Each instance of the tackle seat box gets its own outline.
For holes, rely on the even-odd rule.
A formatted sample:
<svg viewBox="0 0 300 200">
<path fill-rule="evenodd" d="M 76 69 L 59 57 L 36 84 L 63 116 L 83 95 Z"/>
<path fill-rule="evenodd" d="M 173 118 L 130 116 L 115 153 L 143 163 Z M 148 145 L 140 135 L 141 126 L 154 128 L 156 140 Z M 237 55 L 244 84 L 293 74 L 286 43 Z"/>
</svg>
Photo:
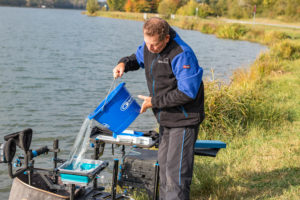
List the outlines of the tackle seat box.
<svg viewBox="0 0 300 200">
<path fill-rule="evenodd" d="M 157 151 L 144 149 L 136 149 L 131 153 L 124 157 L 120 166 L 120 171 L 118 179 L 118 183 L 121 187 L 126 186 L 130 188 L 140 188 L 146 190 L 150 196 L 154 195 L 156 184 L 156 176 L 158 179 L 158 169 L 156 173 L 157 159 Z"/>
<path fill-rule="evenodd" d="M 157 188 L 157 182 L 159 177 L 158 174 L 158 170 L 156 171 L 158 163 L 157 158 L 157 151 L 150 150 L 144 149 L 136 149 L 131 153 L 130 153 L 124 157 L 121 163 L 120 167 L 120 171 L 118 177 L 118 183 L 121 187 L 126 186 L 130 188 L 140 188 L 144 189 L 148 192 L 149 196 L 154 197 L 156 194 Z M 195 147 L 194 151 L 195 155 L 216 157 L 216 156 L 220 149 L 226 148 L 226 143 L 221 141 L 211 140 L 196 140 Z"/>
</svg>

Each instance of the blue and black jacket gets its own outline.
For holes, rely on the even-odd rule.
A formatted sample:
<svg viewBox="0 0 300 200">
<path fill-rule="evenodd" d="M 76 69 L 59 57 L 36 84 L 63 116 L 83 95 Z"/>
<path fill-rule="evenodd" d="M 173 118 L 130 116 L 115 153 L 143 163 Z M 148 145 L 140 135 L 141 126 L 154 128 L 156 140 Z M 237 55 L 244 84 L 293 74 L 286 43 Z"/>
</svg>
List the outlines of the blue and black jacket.
<svg viewBox="0 0 300 200">
<path fill-rule="evenodd" d="M 152 100 L 153 110 L 158 122 L 161 126 L 172 127 L 179 127 L 200 124 L 204 118 L 204 88 L 202 80 L 203 69 L 199 67 L 197 59 L 193 51 L 178 35 L 171 27 L 170 29 L 170 40 L 162 52 L 158 53 L 151 53 L 147 48 L 145 43 L 138 48 L 136 53 L 130 56 L 122 58 L 119 62 L 125 63 L 125 72 L 136 70 L 140 68 L 144 68 L 148 87 Z"/>
</svg>

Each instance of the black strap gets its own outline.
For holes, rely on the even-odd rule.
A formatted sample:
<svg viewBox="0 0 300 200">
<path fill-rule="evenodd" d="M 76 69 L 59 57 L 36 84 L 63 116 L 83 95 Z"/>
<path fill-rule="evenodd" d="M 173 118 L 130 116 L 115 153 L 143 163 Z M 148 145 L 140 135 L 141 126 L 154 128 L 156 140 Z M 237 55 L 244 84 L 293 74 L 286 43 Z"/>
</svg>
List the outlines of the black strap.
<svg viewBox="0 0 300 200">
<path fill-rule="evenodd" d="M 90 137 L 95 137 L 93 136 L 101 135 L 112 136 L 113 132 L 108 129 L 104 127 L 98 127 L 96 126 L 92 128 L 91 132 Z"/>
<path fill-rule="evenodd" d="M 24 150 L 24 151 L 28 151 L 30 147 L 32 139 L 32 129 L 28 128 L 30 129 L 26 129 L 21 132 L 20 131 L 19 137 L 19 141 L 18 146 Z"/>
<path fill-rule="evenodd" d="M 10 138 L 5 144 L 4 148 L 5 162 L 11 163 L 13 159 L 16 152 L 16 143 L 14 139 L 12 138 Z"/>
<path fill-rule="evenodd" d="M 32 129 L 29 128 L 22 131 L 18 132 L 17 132 L 4 136 L 5 141 L 9 141 L 10 139 L 14 139 L 16 142 L 17 146 L 24 150 L 24 151 L 28 151 L 30 147 L 32 138 Z"/>
</svg>

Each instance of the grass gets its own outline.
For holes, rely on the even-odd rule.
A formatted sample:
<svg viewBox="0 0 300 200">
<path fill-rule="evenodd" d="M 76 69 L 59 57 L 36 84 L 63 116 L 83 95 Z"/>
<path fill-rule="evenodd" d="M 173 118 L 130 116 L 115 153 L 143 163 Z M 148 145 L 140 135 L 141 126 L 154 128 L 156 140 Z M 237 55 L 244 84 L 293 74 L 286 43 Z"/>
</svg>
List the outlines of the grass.
<svg viewBox="0 0 300 200">
<path fill-rule="evenodd" d="M 86 11 L 85 11 L 81 13 L 90 16 L 97 16 L 113 18 L 121 19 L 125 19 L 136 20 L 140 21 L 144 20 L 144 14 L 142 13 L 129 13 L 114 11 L 115 12 L 98 11 L 92 14 L 91 14 Z M 149 17 L 156 16 L 156 14 L 148 14 Z"/>
<path fill-rule="evenodd" d="M 299 123 L 293 126 L 285 125 L 273 132 L 268 131 L 257 128 L 252 128 L 246 136 L 230 138 L 222 137 L 222 139 L 228 143 L 227 149 L 220 152 L 216 158 L 210 158 L 196 157 L 195 166 L 192 188 L 192 199 L 296 199 L 300 194 L 300 182 L 299 178 L 300 168 L 300 153 L 299 146 L 300 142 L 299 133 Z M 287 196 L 292 197 L 294 198 L 287 198 Z"/>
<path fill-rule="evenodd" d="M 228 145 L 227 149 L 221 151 L 216 158 L 210 158 L 196 157 L 194 177 L 192 187 L 192 199 L 296 199 L 300 196 L 300 154 L 299 143 L 300 145 L 299 100 L 299 70 L 295 73 L 289 73 L 277 75 L 269 77 L 264 85 L 270 93 L 277 91 L 273 95 L 278 107 L 295 110 L 293 122 L 283 121 L 280 126 L 276 126 L 266 130 L 253 125 L 247 129 L 243 135 L 233 136 L 221 134 L 217 134 L 213 139 L 219 139 L 226 142 Z M 211 138 L 211 136 L 206 136 L 202 134 L 201 139 Z M 300 62 L 298 60 L 293 67 L 299 66 Z"/>
<path fill-rule="evenodd" d="M 298 22 L 284 22 L 283 20 L 279 20 L 267 18 L 262 18 L 256 17 L 255 20 L 255 22 L 259 23 L 274 24 L 290 25 L 300 26 L 300 23 Z M 253 18 L 246 18 L 244 19 L 240 19 L 243 21 L 251 22 L 251 23 L 253 22 Z M 219 19 L 226 20 L 227 20 L 227 18 L 223 18 L 223 17 Z"/>
<path fill-rule="evenodd" d="M 229 85 L 224 84 L 220 81 L 205 81 L 205 95 L 206 117 L 200 128 L 199 139 L 212 139 L 225 141 L 228 145 L 226 149 L 222 149 L 216 158 L 196 157 L 195 161 L 193 182 L 191 186 L 191 199 L 212 199 L 216 200 L 221 199 L 299 199 L 300 193 L 300 58 L 300 31 L 288 28 L 272 27 L 257 25 L 226 24 L 222 21 L 217 19 L 202 19 L 191 17 L 183 17 L 177 16 L 172 20 L 168 19 L 170 24 L 182 28 L 196 30 L 206 33 L 214 34 L 218 37 L 239 40 L 244 40 L 256 42 L 269 46 L 270 50 L 259 56 L 248 70 L 236 70 Z M 143 14 L 112 12 L 100 12 L 96 15 L 126 19 L 143 20 Z M 143 196 L 137 199 L 144 199 Z"/>
<path fill-rule="evenodd" d="M 270 46 L 270 51 L 261 55 L 253 64 L 248 71 L 236 71 L 232 78 L 232 83 L 228 85 L 220 85 L 214 82 L 206 83 L 206 103 L 208 116 L 201 127 L 200 139 L 218 139 L 226 142 L 228 146 L 226 150 L 222 150 L 215 159 L 210 158 L 196 157 L 195 170 L 192 187 L 192 199 L 295 199 L 299 199 L 300 191 L 300 74 L 299 40 L 289 40 L 281 40 Z"/>
</svg>

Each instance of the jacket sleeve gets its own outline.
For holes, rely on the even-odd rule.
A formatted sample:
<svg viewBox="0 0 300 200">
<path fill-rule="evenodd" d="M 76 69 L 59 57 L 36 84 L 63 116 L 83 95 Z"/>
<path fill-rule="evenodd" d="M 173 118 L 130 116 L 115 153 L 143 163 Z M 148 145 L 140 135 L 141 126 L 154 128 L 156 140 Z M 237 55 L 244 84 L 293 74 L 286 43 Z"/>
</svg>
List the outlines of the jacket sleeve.
<svg viewBox="0 0 300 200">
<path fill-rule="evenodd" d="M 203 68 L 199 67 L 197 59 L 193 52 L 188 51 L 177 55 L 172 61 L 171 66 L 172 64 L 172 69 L 177 81 L 177 88 L 163 95 L 157 96 L 152 97 L 152 104 L 153 108 L 159 108 L 172 107 L 182 105 L 194 100 L 197 96 L 200 87 L 202 82 Z"/>
<path fill-rule="evenodd" d="M 130 56 L 124 57 L 120 59 L 118 63 L 125 63 L 125 72 L 137 70 L 141 67 L 144 68 L 144 55 L 143 57 L 144 51 L 144 46 L 146 44 L 139 46 L 135 54 L 133 54 Z"/>
</svg>

